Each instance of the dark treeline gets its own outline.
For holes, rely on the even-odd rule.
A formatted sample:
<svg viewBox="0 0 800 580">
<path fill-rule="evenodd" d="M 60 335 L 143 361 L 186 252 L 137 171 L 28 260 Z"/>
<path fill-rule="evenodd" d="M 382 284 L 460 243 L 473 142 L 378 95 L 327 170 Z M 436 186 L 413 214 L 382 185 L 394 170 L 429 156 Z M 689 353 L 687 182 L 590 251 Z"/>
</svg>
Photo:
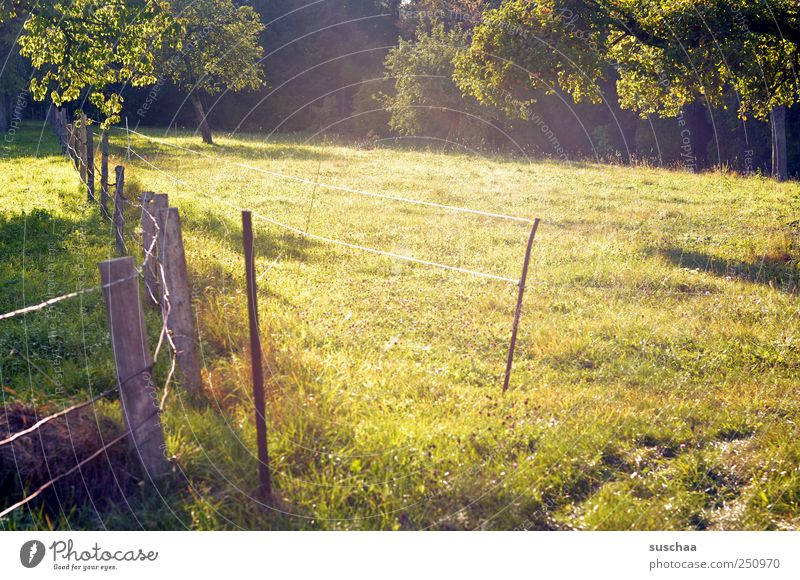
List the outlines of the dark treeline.
<svg viewBox="0 0 800 580">
<path fill-rule="evenodd" d="M 497 3 L 469 0 L 367 0 L 324 0 L 317 2 L 294 0 L 256 0 L 244 3 L 253 8 L 265 26 L 259 37 L 263 52 L 264 84 L 256 90 L 222 91 L 216 94 L 198 91 L 211 128 L 216 131 L 301 132 L 312 135 L 342 135 L 362 140 L 404 136 L 446 147 L 557 158 L 611 160 L 626 163 L 640 160 L 697 171 L 721 165 L 741 171 L 770 171 L 771 139 L 769 123 L 751 118 L 743 122 L 737 114 L 737 95 L 730 90 L 724 106 L 710 107 L 701 100 L 686 106 L 674 117 L 645 116 L 620 107 L 614 76 L 602 82 L 603 100 L 598 104 L 576 101 L 558 88 L 540 93 L 522 117 L 479 102 L 453 80 L 455 54 L 469 46 L 474 29 Z M 188 93 L 163 73 L 156 84 L 140 88 L 118 87 L 124 99 L 122 114 L 131 126 L 146 125 L 198 128 L 197 115 Z M 20 94 L 25 91 L 25 61 L 18 58 L 9 60 L 0 81 L 0 129 L 7 130 Z M 786 129 L 789 173 L 794 176 L 800 167 L 800 113 L 797 106 L 788 109 Z M 18 22 L 6 22 L 0 42 L 5 55 L 11 50 L 10 36 Z M 40 106 L 25 97 L 26 115 L 43 115 Z"/>
</svg>

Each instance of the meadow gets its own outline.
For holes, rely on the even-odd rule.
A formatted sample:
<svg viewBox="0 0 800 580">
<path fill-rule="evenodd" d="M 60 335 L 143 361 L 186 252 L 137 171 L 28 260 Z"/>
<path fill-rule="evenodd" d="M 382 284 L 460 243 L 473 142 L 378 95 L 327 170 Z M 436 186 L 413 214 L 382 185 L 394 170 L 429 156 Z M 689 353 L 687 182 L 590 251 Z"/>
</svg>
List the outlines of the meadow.
<svg viewBox="0 0 800 580">
<path fill-rule="evenodd" d="M 467 151 L 391 142 L 364 143 L 249 134 L 218 138 L 212 147 L 188 133 L 145 130 L 163 143 L 132 135 L 130 160 L 123 160 L 128 141 L 124 132 L 112 132 L 113 161 L 126 166 L 127 195 L 134 200 L 145 190 L 167 193 L 181 216 L 202 349 L 205 392 L 195 399 L 173 388 L 162 419 L 170 455 L 184 478 L 159 494 L 135 489 L 109 506 L 90 502 L 54 513 L 44 508 L 18 511 L 2 524 L 7 529 L 584 529 L 797 529 L 800 525 L 800 333 L 798 319 L 800 265 L 800 185 L 718 171 L 698 174 L 655 168 L 486 156 Z M 86 200 L 72 165 L 63 157 L 49 128 L 28 122 L 5 147 L 0 174 L 0 312 L 98 283 L 97 263 L 114 255 L 110 226 Z M 20 402 L 57 408 L 114 384 L 114 371 L 101 295 L 97 292 L 20 319 L 0 322 L 0 376 L 5 404 Z M 517 279 L 528 233 L 526 224 L 339 192 L 270 176 L 242 165 L 364 190 L 542 220 L 533 250 L 511 389 L 503 395 L 501 388 L 516 295 L 515 285 L 353 250 L 301 236 L 258 218 L 255 223 L 262 329 L 267 341 L 269 443 L 278 507 L 261 507 L 251 498 L 258 484 L 248 345 L 240 207 L 320 236 Z M 137 209 L 127 210 L 129 251 L 138 259 Z M 147 312 L 153 345 L 160 325 L 158 311 Z M 116 405 L 106 401 L 96 412 L 114 417 Z M 161 355 L 155 377 L 165 378 L 168 359 Z"/>
</svg>

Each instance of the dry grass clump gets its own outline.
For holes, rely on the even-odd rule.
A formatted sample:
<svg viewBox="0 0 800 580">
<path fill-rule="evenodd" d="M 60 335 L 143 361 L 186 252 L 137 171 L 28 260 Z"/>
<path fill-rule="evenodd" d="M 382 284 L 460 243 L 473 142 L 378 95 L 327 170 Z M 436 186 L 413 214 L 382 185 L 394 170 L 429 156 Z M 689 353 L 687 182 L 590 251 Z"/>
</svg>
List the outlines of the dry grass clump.
<svg viewBox="0 0 800 580">
<path fill-rule="evenodd" d="M 71 469 L 121 434 L 123 429 L 117 422 L 87 407 L 48 422 L 36 430 L 0 447 L 0 495 L 10 504 L 35 491 L 48 482 Z M 69 511 L 70 507 L 83 505 L 88 501 L 95 505 L 119 500 L 126 490 L 130 490 L 136 478 L 131 475 L 130 455 L 127 440 L 123 439 L 83 466 L 57 482 L 34 501 L 43 501 L 47 511 Z M 40 408 L 19 404 L 11 404 L 0 409 L 0 440 L 30 427 L 54 410 L 46 408 Z"/>
</svg>

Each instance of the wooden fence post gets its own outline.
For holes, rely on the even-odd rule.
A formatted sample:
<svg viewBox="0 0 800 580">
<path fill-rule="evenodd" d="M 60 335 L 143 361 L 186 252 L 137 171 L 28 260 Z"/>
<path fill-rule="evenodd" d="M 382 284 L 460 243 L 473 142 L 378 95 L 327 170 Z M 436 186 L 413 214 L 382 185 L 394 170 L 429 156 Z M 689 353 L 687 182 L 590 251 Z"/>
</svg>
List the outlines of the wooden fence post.
<svg viewBox="0 0 800 580">
<path fill-rule="evenodd" d="M 100 211 L 103 212 L 103 217 L 109 217 L 108 210 L 108 131 L 103 131 L 103 136 L 100 142 Z"/>
<path fill-rule="evenodd" d="M 162 271 L 161 284 L 161 301 L 163 317 L 175 348 L 179 382 L 186 391 L 198 395 L 202 386 L 197 343 L 197 333 L 191 306 L 191 295 L 181 230 L 180 216 L 177 207 L 159 211 L 158 220 L 158 247 L 159 263 Z"/>
<path fill-rule="evenodd" d="M 114 219 L 113 219 L 115 234 L 115 249 L 118 254 L 125 254 L 124 235 L 124 218 L 123 214 L 124 204 L 124 166 L 115 166 L 116 181 L 115 186 Z"/>
<path fill-rule="evenodd" d="M 67 132 L 66 109 L 59 109 L 58 114 L 59 124 L 61 128 L 62 138 L 62 147 L 66 148 L 67 144 Z"/>
<path fill-rule="evenodd" d="M 243 235 L 247 289 L 253 384 L 260 484 L 260 492 L 263 500 L 271 503 L 272 493 L 267 438 L 265 411 L 265 399 L 263 382 L 262 351 L 258 321 L 257 292 L 253 247 L 252 215 L 250 211 L 242 211 Z"/>
<path fill-rule="evenodd" d="M 86 181 L 87 191 L 87 199 L 90 203 L 95 201 L 95 185 L 94 146 L 94 137 L 92 129 L 87 124 L 85 127 L 86 143 L 87 183 Z"/>
<path fill-rule="evenodd" d="M 168 209 L 168 194 L 156 194 L 152 192 L 144 192 L 141 199 L 142 207 L 141 222 L 143 259 L 145 260 L 144 273 L 146 299 L 149 303 L 160 304 L 159 286 L 158 282 L 160 275 L 158 268 L 159 260 L 158 256 L 157 235 L 159 229 L 158 218 L 160 211 Z"/>
<path fill-rule="evenodd" d="M 67 144 L 64 125 L 62 123 L 62 118 L 61 111 L 54 106 L 52 103 L 48 109 L 48 118 L 58 139 L 62 152 L 67 152 Z"/>
<path fill-rule="evenodd" d="M 78 157 L 77 148 L 77 140 L 76 131 L 74 123 L 67 125 L 68 137 L 68 149 L 69 155 L 73 162 L 76 171 L 80 171 L 80 165 Z"/>
<path fill-rule="evenodd" d="M 158 410 L 156 389 L 152 376 L 152 360 L 139 293 L 138 277 L 132 257 L 122 257 L 100 263 L 101 280 L 110 329 L 111 340 L 117 372 L 117 377 L 125 426 L 130 433 L 130 440 L 146 474 L 153 480 L 167 474 L 170 468 L 164 452 L 164 439 Z"/>
<path fill-rule="evenodd" d="M 77 133 L 78 144 L 77 148 L 80 165 L 80 177 L 82 185 L 87 183 L 87 157 L 86 152 L 87 140 L 86 136 L 87 128 L 86 118 L 85 114 L 81 113 L 80 122 L 80 127 Z"/>
</svg>

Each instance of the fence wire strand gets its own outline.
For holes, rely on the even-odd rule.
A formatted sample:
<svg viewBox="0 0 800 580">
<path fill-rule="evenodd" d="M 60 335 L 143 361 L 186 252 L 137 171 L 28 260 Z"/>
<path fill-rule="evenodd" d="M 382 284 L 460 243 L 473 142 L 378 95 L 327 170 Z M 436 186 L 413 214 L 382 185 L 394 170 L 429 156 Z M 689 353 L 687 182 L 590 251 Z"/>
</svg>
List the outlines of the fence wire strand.
<svg viewBox="0 0 800 580">
<path fill-rule="evenodd" d="M 339 240 L 306 232 L 299 228 L 284 223 L 263 215 L 253 210 L 252 215 L 261 220 L 299 235 L 303 237 L 337 245 L 401 260 L 458 272 L 519 285 L 519 280 L 471 269 L 454 266 L 407 256 Z M 222 203 L 240 212 L 245 208 L 238 207 L 223 199 L 213 197 L 202 190 L 179 178 L 172 175 L 158 167 L 138 153 L 134 148 L 130 153 L 153 169 L 180 184 L 209 198 Z"/>
<path fill-rule="evenodd" d="M 242 163 L 227 161 L 228 164 L 275 177 L 326 189 L 340 191 L 370 197 L 417 205 L 428 206 L 455 212 L 466 213 L 487 217 L 532 224 L 533 219 L 451 205 L 367 191 L 350 187 L 320 182 L 292 175 L 252 166 Z M 218 160 L 218 157 L 173 143 L 159 140 L 130 129 L 130 133 L 141 137 L 155 143 L 175 148 L 210 159 Z"/>
<path fill-rule="evenodd" d="M 35 431 L 51 421 L 57 418 L 61 417 L 90 405 L 105 397 L 117 392 L 118 388 L 116 387 L 102 392 L 91 399 L 74 405 L 68 408 L 48 416 L 39 420 L 30 427 L 16 433 L 0 441 L 0 447 L 9 444 L 18 439 Z"/>
<path fill-rule="evenodd" d="M 159 413 L 157 410 L 149 416 L 133 429 L 128 430 L 112 440 L 65 472 L 53 478 L 41 486 L 34 492 L 26 496 L 21 500 L 11 506 L 0 512 L 0 519 L 17 509 L 27 504 L 60 480 L 70 475 L 106 451 L 112 446 L 121 441 L 129 435 L 137 430 Z"/>
</svg>

